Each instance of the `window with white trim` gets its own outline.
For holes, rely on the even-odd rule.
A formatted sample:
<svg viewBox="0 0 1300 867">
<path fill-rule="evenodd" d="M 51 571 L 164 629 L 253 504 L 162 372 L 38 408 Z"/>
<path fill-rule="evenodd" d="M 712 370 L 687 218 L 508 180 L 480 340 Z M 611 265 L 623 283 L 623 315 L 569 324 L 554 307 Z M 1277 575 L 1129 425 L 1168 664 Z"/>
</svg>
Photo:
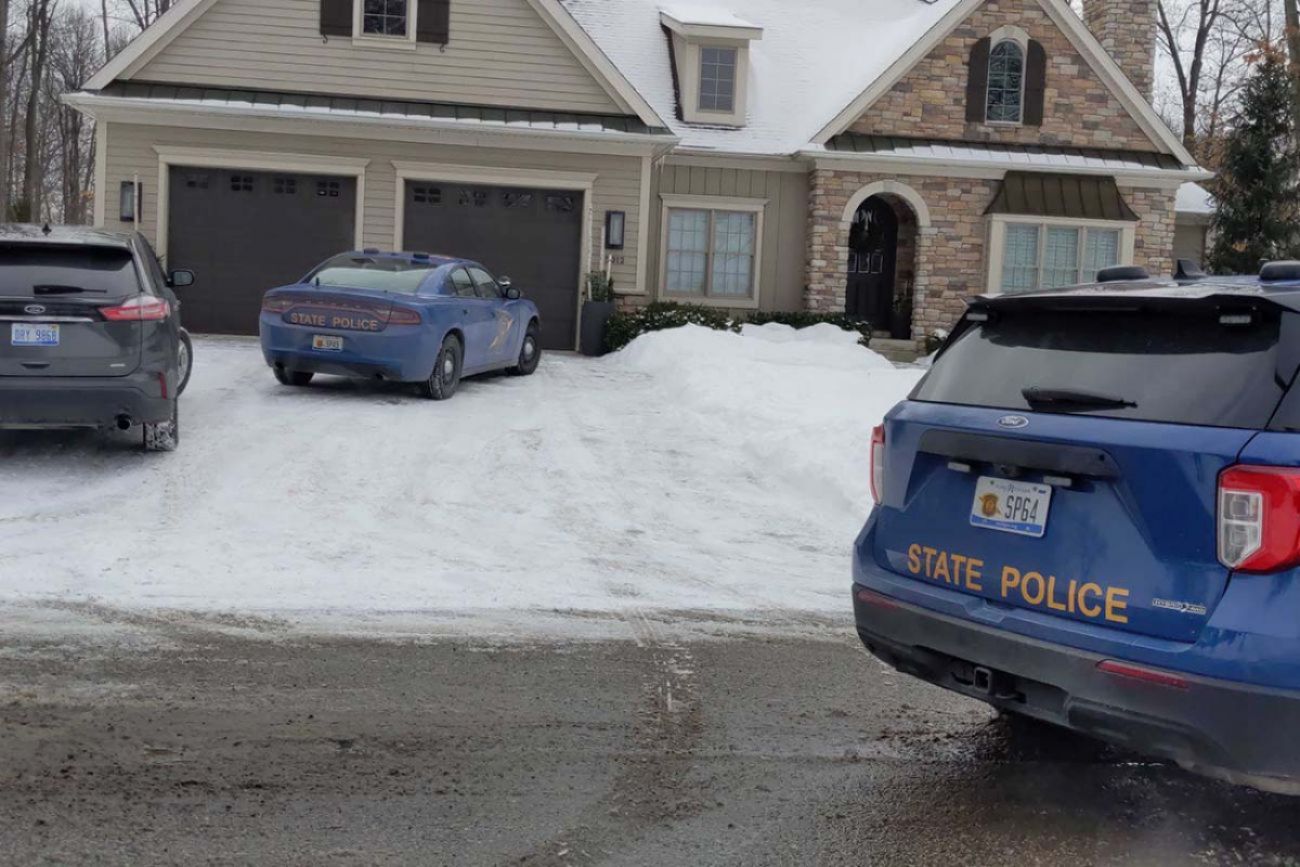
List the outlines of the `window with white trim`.
<svg viewBox="0 0 1300 867">
<path fill-rule="evenodd" d="M 1101 269 L 1119 264 L 1121 241 L 1121 229 L 1024 223 L 1007 223 L 1002 250 L 1000 291 L 1010 293 L 1036 291 L 1093 281 Z"/>
<path fill-rule="evenodd" d="M 721 300 L 753 300 L 755 289 L 758 214 L 754 212 L 684 208 L 670 208 L 668 212 L 665 266 L 665 293 L 670 295 Z"/>
<path fill-rule="evenodd" d="M 411 33 L 409 9 L 410 0 L 362 0 L 360 33 L 365 36 L 393 37 L 406 38 Z"/>
<path fill-rule="evenodd" d="M 738 56 L 737 49 L 732 47 L 701 46 L 700 54 L 699 110 L 732 113 L 735 109 L 736 79 Z"/>
</svg>

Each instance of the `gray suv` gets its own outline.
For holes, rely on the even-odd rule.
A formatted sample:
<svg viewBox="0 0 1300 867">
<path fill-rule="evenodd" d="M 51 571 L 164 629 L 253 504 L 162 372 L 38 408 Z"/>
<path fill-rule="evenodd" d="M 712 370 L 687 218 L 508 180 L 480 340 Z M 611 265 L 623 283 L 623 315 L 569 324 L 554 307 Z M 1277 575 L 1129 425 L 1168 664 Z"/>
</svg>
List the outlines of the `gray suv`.
<svg viewBox="0 0 1300 867">
<path fill-rule="evenodd" d="M 180 323 L 179 305 L 172 287 L 191 285 L 192 271 L 162 272 L 157 256 L 142 235 L 62 227 L 0 226 L 0 428 L 86 428 L 139 430 L 144 450 L 173 451 L 179 442 L 178 398 L 189 378 L 193 349 Z"/>
</svg>

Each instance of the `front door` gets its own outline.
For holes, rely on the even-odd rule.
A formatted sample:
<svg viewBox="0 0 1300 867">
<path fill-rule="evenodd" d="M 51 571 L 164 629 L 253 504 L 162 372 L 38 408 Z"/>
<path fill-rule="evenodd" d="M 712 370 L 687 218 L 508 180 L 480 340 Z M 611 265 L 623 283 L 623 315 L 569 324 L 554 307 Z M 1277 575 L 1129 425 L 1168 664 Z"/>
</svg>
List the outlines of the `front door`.
<svg viewBox="0 0 1300 867">
<path fill-rule="evenodd" d="M 898 236 L 898 219 L 890 205 L 879 197 L 870 197 L 859 207 L 850 229 L 846 303 L 846 314 L 853 318 L 868 321 L 874 330 L 889 330 L 892 313 Z"/>
</svg>

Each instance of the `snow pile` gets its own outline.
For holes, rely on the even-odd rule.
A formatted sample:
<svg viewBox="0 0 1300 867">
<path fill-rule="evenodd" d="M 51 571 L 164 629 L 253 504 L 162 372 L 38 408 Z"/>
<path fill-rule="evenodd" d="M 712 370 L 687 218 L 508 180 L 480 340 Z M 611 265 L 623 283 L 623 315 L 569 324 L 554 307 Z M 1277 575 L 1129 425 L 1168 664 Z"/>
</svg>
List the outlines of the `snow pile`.
<svg viewBox="0 0 1300 867">
<path fill-rule="evenodd" d="M 277 385 L 252 339 L 197 339 L 193 380 L 184 397 L 182 449 L 172 455 L 142 455 L 129 440 L 82 433 L 0 432 L 0 558 L 0 604 L 62 606 L 93 600 L 98 608 L 259 615 L 334 628 L 435 630 L 552 635 L 541 612 L 583 612 L 565 623 L 617 622 L 631 610 L 733 612 L 749 624 L 848 616 L 848 549 L 869 508 L 867 475 L 869 430 L 922 373 L 896 369 L 837 329 L 767 326 L 738 335 L 688 328 L 644 336 L 607 360 L 548 355 L 532 378 L 486 377 L 467 380 L 451 402 L 424 402 L 403 388 L 321 377 L 305 390 Z"/>
<path fill-rule="evenodd" d="M 641 335 L 610 361 L 623 368 L 654 374 L 661 398 L 698 427 L 732 443 L 737 452 L 772 481 L 779 480 L 814 498 L 830 519 L 842 514 L 862 518 L 870 508 L 867 482 L 870 430 L 894 404 L 906 396 L 921 374 L 913 370 L 899 370 L 881 355 L 859 345 L 859 334 L 824 323 L 798 330 L 781 324 L 745 325 L 741 335 L 692 326 Z"/>
</svg>

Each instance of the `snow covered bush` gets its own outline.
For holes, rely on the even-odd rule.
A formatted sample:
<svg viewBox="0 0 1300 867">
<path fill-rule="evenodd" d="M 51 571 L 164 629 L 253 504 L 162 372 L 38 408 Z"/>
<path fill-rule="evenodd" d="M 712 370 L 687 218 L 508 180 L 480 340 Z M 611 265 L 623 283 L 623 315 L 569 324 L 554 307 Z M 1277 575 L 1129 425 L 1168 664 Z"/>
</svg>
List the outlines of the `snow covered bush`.
<svg viewBox="0 0 1300 867">
<path fill-rule="evenodd" d="M 719 331 L 735 331 L 739 328 L 725 311 L 701 306 L 668 302 L 654 302 L 643 308 L 617 312 L 608 322 L 606 334 L 607 348 L 612 352 L 621 349 L 641 334 L 692 325 L 696 325 Z"/>
<path fill-rule="evenodd" d="M 785 312 L 771 312 L 757 311 L 749 315 L 747 323 L 758 326 L 775 323 L 801 329 L 820 324 L 828 324 L 846 331 L 857 332 L 860 336 L 859 344 L 869 347 L 871 335 L 871 323 L 858 319 L 853 319 L 844 314 L 834 313 L 821 313 L 805 311 Z"/>
</svg>

